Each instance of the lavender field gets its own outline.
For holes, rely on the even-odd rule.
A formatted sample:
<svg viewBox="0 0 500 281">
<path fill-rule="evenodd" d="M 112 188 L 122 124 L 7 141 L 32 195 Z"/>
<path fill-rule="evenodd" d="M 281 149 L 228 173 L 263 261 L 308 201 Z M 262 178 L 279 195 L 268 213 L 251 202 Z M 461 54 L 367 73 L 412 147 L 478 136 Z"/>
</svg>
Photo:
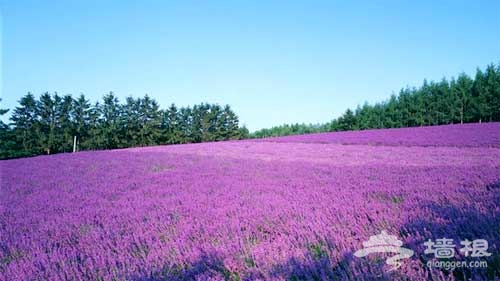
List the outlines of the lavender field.
<svg viewBox="0 0 500 281">
<path fill-rule="evenodd" d="M 353 144 L 396 146 L 446 146 L 469 147 L 500 147 L 500 123 L 487 123 L 483 124 L 470 124 L 448 125 L 426 127 L 387 129 L 373 129 L 362 131 L 345 131 L 334 133 L 321 133 L 261 139 L 265 141 L 282 142 L 326 143 Z"/>
<path fill-rule="evenodd" d="M 491 123 L 321 134 L 252 140 L 137 148 L 107 151 L 85 152 L 0 161 L 0 280 L 345 280 L 401 279 L 416 280 L 491 280 L 500 277 L 500 123 Z M 384 230 L 398 237 L 406 248 L 416 252 L 393 271 L 385 262 L 388 254 L 374 254 L 361 258 L 353 255 L 372 236 Z M 425 252 L 424 242 L 441 238 L 455 239 L 454 261 L 487 261 L 488 268 L 458 268 L 451 270 L 427 267 L 426 263 L 437 259 Z M 489 257 L 466 257 L 459 252 L 460 240 L 486 239 L 489 244 Z"/>
</svg>

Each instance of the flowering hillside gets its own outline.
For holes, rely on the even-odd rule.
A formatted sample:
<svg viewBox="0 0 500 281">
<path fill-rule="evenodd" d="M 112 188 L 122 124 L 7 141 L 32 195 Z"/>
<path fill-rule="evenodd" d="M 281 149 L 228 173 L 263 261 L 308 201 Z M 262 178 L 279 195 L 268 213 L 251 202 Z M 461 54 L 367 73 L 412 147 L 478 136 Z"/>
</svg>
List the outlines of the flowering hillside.
<svg viewBox="0 0 500 281">
<path fill-rule="evenodd" d="M 295 136 L 255 141 L 240 141 L 137 148 L 45 156 L 23 159 L 0 161 L 0 280 L 194 280 L 281 280 L 326 279 L 341 280 L 406 279 L 461 280 L 470 278 L 479 280 L 500 278 L 500 123 L 492 123 Z M 406 258 L 395 269 L 385 262 L 391 253 L 380 253 L 358 258 L 354 253 L 363 248 L 363 243 L 383 231 L 397 237 L 404 247 L 413 251 L 413 256 Z M 488 268 L 473 267 L 451 269 L 430 267 L 427 263 L 441 260 L 426 250 L 425 242 L 442 238 L 453 239 L 453 256 L 446 261 L 487 261 Z M 460 241 L 487 240 L 489 256 L 477 257 L 464 255 Z"/>
<path fill-rule="evenodd" d="M 500 122 L 493 123 L 471 124 L 464 124 L 437 126 L 390 129 L 373 129 L 361 131 L 346 131 L 334 133 L 321 133 L 269 138 L 263 139 L 264 141 L 283 142 L 325 143 L 354 144 L 396 146 L 446 146 L 469 147 L 500 147 Z"/>
</svg>

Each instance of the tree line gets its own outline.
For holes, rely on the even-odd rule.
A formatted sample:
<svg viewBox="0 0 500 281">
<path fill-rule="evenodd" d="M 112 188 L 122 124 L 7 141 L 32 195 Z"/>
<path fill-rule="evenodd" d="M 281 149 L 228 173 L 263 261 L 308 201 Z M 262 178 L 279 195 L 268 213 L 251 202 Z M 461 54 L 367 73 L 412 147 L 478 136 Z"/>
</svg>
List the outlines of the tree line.
<svg viewBox="0 0 500 281">
<path fill-rule="evenodd" d="M 366 102 L 354 110 L 348 109 L 339 117 L 323 124 L 287 124 L 259 130 L 250 135 L 245 126 L 239 126 L 238 117 L 230 107 L 204 103 L 192 106 L 178 108 L 174 103 L 165 109 L 160 109 L 159 104 L 147 95 L 141 98 L 128 97 L 122 104 L 112 92 L 103 97 L 102 101 L 93 104 L 82 94 L 75 99 L 70 95 L 64 95 L 44 93 L 38 99 L 30 92 L 19 100 L 19 106 L 13 110 L 9 125 L 0 121 L 0 158 L 11 158 L 73 151 L 73 137 L 77 136 L 78 150 L 89 150 L 108 149 L 165 144 L 176 144 L 288 135 L 323 132 L 422 126 L 477 122 L 500 122 L 500 65 L 489 64 L 484 71 L 478 68 L 473 78 L 463 73 L 449 80 L 445 78 L 438 82 L 424 80 L 420 88 L 408 87 L 401 89 L 397 95 L 393 94 L 388 100 L 371 105 Z M 8 109 L 0 109 L 0 115 L 7 113 Z"/>
<path fill-rule="evenodd" d="M 259 137 L 278 136 L 317 132 L 357 130 L 440 125 L 477 122 L 495 122 L 500 121 L 500 65 L 489 64 L 484 71 L 477 69 L 474 79 L 463 73 L 449 80 L 445 78 L 438 82 L 424 80 L 423 84 L 418 88 L 407 87 L 400 90 L 398 95 L 392 94 L 388 100 L 372 105 L 365 103 L 353 110 L 348 109 L 338 118 L 324 124 L 299 124 L 278 126 L 268 129 L 264 129 L 254 132 L 251 137 Z"/>
<path fill-rule="evenodd" d="M 10 118 L 11 124 L 0 123 L 0 158 L 12 158 L 73 151 L 74 136 L 76 136 L 78 150 L 92 150 L 109 149 L 167 144 L 176 144 L 226 140 L 246 138 L 248 134 L 248 130 L 244 126 L 240 127 L 238 117 L 229 105 L 221 106 L 217 104 L 202 103 L 197 105 L 178 108 L 174 103 L 165 109 L 160 109 L 159 103 L 147 95 L 141 98 L 127 97 L 124 103 L 120 103 L 115 94 L 111 92 L 103 97 L 102 101 L 93 104 L 82 94 L 75 98 L 70 95 L 64 95 L 44 93 L 37 99 L 33 94 L 28 93 L 19 100 L 19 105 L 13 111 Z M 7 109 L 1 109 L 0 115 L 7 113 Z"/>
</svg>

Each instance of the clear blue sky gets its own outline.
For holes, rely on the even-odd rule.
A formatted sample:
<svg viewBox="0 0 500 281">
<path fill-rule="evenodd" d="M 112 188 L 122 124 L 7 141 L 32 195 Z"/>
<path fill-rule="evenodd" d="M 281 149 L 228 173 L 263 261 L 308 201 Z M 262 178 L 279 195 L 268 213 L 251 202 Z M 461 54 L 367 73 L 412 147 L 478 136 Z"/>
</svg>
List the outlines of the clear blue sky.
<svg viewBox="0 0 500 281">
<path fill-rule="evenodd" d="M 70 1 L 0 1 L 1 21 L 2 108 L 13 108 L 21 96 L 30 91 L 37 95 L 45 91 L 76 94 L 84 92 L 93 102 L 112 90 L 123 100 L 128 95 L 141 96 L 147 93 L 159 101 L 163 108 L 173 102 L 180 106 L 203 102 L 230 104 L 250 130 L 293 122 L 325 122 L 360 103 L 382 101 L 405 85 L 418 86 L 424 79 L 437 80 L 464 72 L 470 74 L 492 62 L 500 63 L 500 1 L 388 1 L 383 3 L 339 1 Z"/>
</svg>

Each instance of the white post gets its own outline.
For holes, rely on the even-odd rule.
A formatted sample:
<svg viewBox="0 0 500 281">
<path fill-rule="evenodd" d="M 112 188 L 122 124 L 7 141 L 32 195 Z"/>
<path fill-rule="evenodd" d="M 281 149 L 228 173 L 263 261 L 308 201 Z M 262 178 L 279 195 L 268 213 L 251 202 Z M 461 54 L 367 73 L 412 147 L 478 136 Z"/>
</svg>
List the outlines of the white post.
<svg viewBox="0 0 500 281">
<path fill-rule="evenodd" d="M 77 152 L 76 151 L 76 148 L 77 138 L 78 137 L 74 136 L 73 149 L 73 153 Z"/>
</svg>

